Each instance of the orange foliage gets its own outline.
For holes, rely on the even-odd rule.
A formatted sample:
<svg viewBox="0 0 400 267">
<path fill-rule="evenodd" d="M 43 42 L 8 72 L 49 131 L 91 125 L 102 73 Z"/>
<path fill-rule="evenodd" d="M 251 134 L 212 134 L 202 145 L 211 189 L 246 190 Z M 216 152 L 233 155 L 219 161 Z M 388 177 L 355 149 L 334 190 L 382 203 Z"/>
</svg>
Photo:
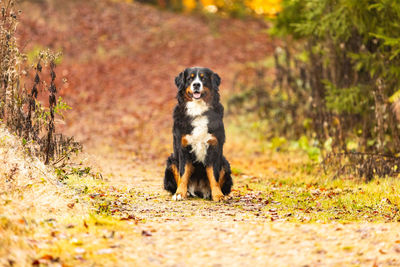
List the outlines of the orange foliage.
<svg viewBox="0 0 400 267">
<path fill-rule="evenodd" d="M 194 9 L 195 7 L 196 9 L 197 2 L 196 4 L 196 0 L 182 0 L 182 3 L 185 8 L 185 10 L 190 11 Z"/>
<path fill-rule="evenodd" d="M 272 17 L 276 15 L 277 13 L 281 11 L 281 0 L 246 0 L 243 4 L 259 15 L 266 15 Z M 199 3 L 208 10 L 216 10 L 218 9 L 208 8 L 209 7 L 225 7 L 229 5 L 232 5 L 232 1 L 216 0 L 182 0 L 182 3 L 186 11 L 190 11 L 196 8 L 198 3 Z M 235 1 L 238 2 L 240 1 Z"/>
<path fill-rule="evenodd" d="M 247 5 L 258 14 L 262 15 L 264 14 L 270 16 L 274 16 L 279 12 L 281 11 L 281 0 L 249 0 L 248 2 L 247 0 Z"/>
</svg>

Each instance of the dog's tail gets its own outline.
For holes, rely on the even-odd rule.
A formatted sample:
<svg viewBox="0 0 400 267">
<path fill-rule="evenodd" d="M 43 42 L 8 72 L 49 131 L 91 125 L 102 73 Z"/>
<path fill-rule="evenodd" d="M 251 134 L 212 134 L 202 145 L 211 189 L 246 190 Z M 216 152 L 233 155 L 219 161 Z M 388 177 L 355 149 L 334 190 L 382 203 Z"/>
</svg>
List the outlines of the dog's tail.
<svg viewBox="0 0 400 267">
<path fill-rule="evenodd" d="M 177 179 L 179 179 L 179 174 L 177 161 L 173 154 L 171 154 L 171 156 L 167 159 L 165 172 L 164 181 L 164 189 L 172 193 L 173 194 L 176 192 L 177 188 Z"/>
<path fill-rule="evenodd" d="M 219 184 L 221 188 L 221 190 L 224 195 L 228 195 L 231 191 L 231 187 L 233 186 L 233 181 L 231 175 L 231 170 L 230 165 L 226 158 L 224 156 L 222 159 L 222 166 L 219 179 Z"/>
</svg>

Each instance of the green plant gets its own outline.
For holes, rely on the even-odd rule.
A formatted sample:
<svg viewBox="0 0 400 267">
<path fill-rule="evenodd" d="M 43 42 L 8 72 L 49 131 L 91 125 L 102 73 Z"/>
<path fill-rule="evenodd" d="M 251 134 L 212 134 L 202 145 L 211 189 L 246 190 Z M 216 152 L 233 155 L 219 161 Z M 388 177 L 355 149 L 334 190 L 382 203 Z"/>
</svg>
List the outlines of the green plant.
<svg viewBox="0 0 400 267">
<path fill-rule="evenodd" d="M 240 93 L 233 97 L 227 105 L 240 106 L 245 112 L 254 111 L 271 127 L 263 133 L 269 140 L 278 140 L 283 137 L 290 140 L 317 140 L 313 145 L 301 146 L 313 160 L 320 160 L 330 152 L 339 156 L 348 154 L 355 169 L 357 165 L 368 166 L 368 172 L 358 172 L 370 178 L 376 175 L 394 175 L 399 172 L 394 169 L 396 160 L 384 160 L 400 154 L 400 38 L 400 3 L 396 1 L 382 0 L 307 0 L 282 0 L 283 9 L 274 22 L 271 33 L 284 39 L 284 44 L 276 48 L 274 56 L 276 77 L 274 82 L 269 79 L 262 62 L 245 68 L 238 75 L 236 86 Z M 372 154 L 380 157 L 379 164 L 373 164 Z"/>
<path fill-rule="evenodd" d="M 350 139 L 358 143 L 359 152 L 376 152 L 394 154 L 398 153 L 400 137 L 396 112 L 391 111 L 390 106 L 396 107 L 397 101 L 396 93 L 400 87 L 400 48 L 399 43 L 400 27 L 397 21 L 400 19 L 400 5 L 397 1 L 380 0 L 346 1 L 342 0 L 336 1 L 331 0 L 313 1 L 283 0 L 283 13 L 278 16 L 273 30 L 274 34 L 296 39 L 295 45 L 300 43 L 304 48 L 296 59 L 302 64 L 292 64 L 286 71 L 302 81 L 301 87 L 288 83 L 284 85 L 292 91 L 303 91 L 304 97 L 298 101 L 311 99 L 310 108 L 306 111 L 313 120 L 312 129 L 322 144 L 329 138 L 333 138 L 333 148 L 338 152 L 347 151 L 347 145 Z M 289 49 L 285 55 L 290 54 Z"/>
</svg>

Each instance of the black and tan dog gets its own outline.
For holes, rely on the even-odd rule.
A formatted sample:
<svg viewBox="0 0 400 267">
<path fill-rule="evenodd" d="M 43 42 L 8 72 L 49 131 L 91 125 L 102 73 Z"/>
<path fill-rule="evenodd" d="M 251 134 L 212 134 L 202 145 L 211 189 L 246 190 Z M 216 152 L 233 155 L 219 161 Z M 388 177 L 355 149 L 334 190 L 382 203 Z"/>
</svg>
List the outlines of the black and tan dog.
<svg viewBox="0 0 400 267">
<path fill-rule="evenodd" d="M 173 200 L 181 200 L 188 196 L 197 196 L 218 201 L 230 193 L 232 185 L 231 171 L 229 163 L 223 155 L 223 147 L 225 140 L 225 133 L 223 121 L 224 109 L 220 102 L 219 90 L 220 76 L 207 68 L 194 67 L 186 69 L 175 78 L 175 83 L 178 88 L 177 98 L 178 102 L 174 110 L 173 141 L 174 153 L 168 158 L 164 181 L 164 188 L 173 194 Z"/>
</svg>

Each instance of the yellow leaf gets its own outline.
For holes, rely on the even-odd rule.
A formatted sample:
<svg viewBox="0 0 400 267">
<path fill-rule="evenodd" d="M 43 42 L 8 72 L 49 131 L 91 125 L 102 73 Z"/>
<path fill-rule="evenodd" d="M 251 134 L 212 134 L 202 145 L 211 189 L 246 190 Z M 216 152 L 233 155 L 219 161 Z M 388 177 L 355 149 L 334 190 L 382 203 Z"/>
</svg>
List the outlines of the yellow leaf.
<svg viewBox="0 0 400 267">
<path fill-rule="evenodd" d="M 281 11 L 281 0 L 248 0 L 247 3 L 248 7 L 252 9 L 255 12 L 260 15 L 264 15 L 273 16 L 277 14 L 277 13 Z"/>
<path fill-rule="evenodd" d="M 196 0 L 183 0 L 183 4 L 186 11 L 189 11 L 193 10 L 196 6 Z"/>
<path fill-rule="evenodd" d="M 214 0 L 201 0 L 201 2 L 204 7 L 212 5 L 215 5 Z"/>
</svg>

